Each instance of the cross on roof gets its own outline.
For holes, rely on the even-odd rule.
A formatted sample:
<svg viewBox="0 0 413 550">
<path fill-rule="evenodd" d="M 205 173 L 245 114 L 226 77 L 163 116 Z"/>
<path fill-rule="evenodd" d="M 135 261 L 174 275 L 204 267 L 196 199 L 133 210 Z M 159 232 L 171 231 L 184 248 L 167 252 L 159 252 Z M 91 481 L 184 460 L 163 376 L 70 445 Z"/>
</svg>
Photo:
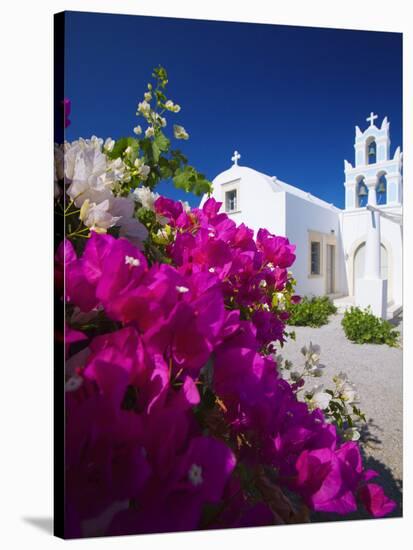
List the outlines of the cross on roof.
<svg viewBox="0 0 413 550">
<path fill-rule="evenodd" d="M 241 155 L 237 152 L 239 151 L 234 151 L 234 153 L 231 159 L 234 163 L 234 165 L 238 165 L 238 161 L 241 157 Z"/>
<path fill-rule="evenodd" d="M 374 122 L 374 120 L 378 118 L 378 115 L 377 115 L 372 112 L 371 112 L 369 117 L 367 117 L 366 121 L 370 122 L 370 126 L 373 126 Z"/>
</svg>

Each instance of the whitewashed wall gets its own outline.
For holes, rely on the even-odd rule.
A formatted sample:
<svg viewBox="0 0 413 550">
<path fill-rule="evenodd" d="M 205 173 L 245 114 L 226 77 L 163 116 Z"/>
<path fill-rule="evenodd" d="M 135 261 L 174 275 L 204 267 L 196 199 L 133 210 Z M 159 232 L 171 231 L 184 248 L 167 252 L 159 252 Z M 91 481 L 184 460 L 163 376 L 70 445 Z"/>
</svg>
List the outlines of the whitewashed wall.
<svg viewBox="0 0 413 550">
<path fill-rule="evenodd" d="M 389 299 L 398 305 L 402 305 L 402 229 L 400 225 L 381 216 L 381 242 L 387 249 L 389 269 Z M 359 245 L 366 241 L 367 229 L 370 214 L 365 208 L 349 211 L 345 211 L 341 214 L 342 224 L 343 246 L 346 259 L 346 271 L 348 282 L 349 292 L 352 296 L 354 291 L 353 285 L 354 255 Z M 391 213 L 401 214 L 401 207 L 380 206 L 381 210 Z"/>
<path fill-rule="evenodd" d="M 286 201 L 286 233 L 290 241 L 296 245 L 297 257 L 292 269 L 297 282 L 297 293 L 303 295 L 326 295 L 326 248 L 327 240 L 332 241 L 335 237 L 336 245 L 336 270 L 335 293 L 345 293 L 345 281 L 343 282 L 344 265 L 340 237 L 340 226 L 338 213 L 336 209 L 332 209 L 312 203 L 292 194 L 287 194 Z M 322 243 L 321 272 L 320 276 L 309 276 L 309 231 L 322 233 Z"/>
<path fill-rule="evenodd" d="M 276 191 L 269 178 L 249 168 L 240 166 L 234 166 L 222 173 L 213 180 L 213 197 L 218 201 L 224 203 L 226 191 L 234 188 L 238 188 L 238 212 L 229 215 L 237 224 L 244 223 L 256 232 L 261 228 L 265 228 L 275 234 L 285 236 L 285 193 Z M 206 196 L 202 200 L 201 205 L 205 202 Z M 224 204 L 220 210 L 224 211 Z"/>
</svg>

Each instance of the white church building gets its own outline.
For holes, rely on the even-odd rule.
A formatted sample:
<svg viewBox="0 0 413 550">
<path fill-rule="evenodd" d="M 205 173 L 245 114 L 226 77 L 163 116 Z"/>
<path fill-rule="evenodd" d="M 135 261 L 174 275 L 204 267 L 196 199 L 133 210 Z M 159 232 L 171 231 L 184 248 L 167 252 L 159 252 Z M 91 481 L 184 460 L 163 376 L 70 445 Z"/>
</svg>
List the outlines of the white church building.
<svg viewBox="0 0 413 550">
<path fill-rule="evenodd" d="M 296 260 L 291 269 L 297 282 L 296 292 L 301 295 L 329 295 L 342 310 L 351 305 L 370 306 L 375 314 L 384 318 L 391 318 L 401 310 L 402 302 L 402 154 L 399 147 L 391 154 L 389 124 L 386 116 L 379 127 L 375 125 L 376 116 L 372 113 L 367 119 L 369 125 L 365 131 L 355 128 L 355 166 L 344 160 L 344 172 L 345 208 L 341 209 L 309 193 L 279 179 L 238 164 L 241 157 L 237 151 L 233 155 L 231 168 L 219 174 L 213 181 L 213 197 L 223 203 L 222 209 L 238 224 L 244 223 L 256 231 L 263 226 L 275 235 L 286 236 L 296 247 Z"/>
</svg>

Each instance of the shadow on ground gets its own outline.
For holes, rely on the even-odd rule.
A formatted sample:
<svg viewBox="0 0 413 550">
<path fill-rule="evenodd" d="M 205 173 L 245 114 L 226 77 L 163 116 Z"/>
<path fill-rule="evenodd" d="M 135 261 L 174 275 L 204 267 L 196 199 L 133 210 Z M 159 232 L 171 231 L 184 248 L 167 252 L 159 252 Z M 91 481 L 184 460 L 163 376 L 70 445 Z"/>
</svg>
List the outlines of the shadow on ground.
<svg viewBox="0 0 413 550">
<path fill-rule="evenodd" d="M 53 518 L 49 517 L 26 517 L 22 518 L 25 522 L 32 525 L 40 530 L 49 534 L 53 535 Z"/>
<path fill-rule="evenodd" d="M 360 434 L 360 439 L 361 447 L 364 448 L 368 447 L 372 449 L 379 448 L 381 447 L 382 441 L 379 436 L 380 432 L 384 432 L 382 428 L 376 424 L 371 417 L 367 422 L 357 426 L 357 428 Z M 376 433 L 379 432 L 379 434 Z"/>
</svg>

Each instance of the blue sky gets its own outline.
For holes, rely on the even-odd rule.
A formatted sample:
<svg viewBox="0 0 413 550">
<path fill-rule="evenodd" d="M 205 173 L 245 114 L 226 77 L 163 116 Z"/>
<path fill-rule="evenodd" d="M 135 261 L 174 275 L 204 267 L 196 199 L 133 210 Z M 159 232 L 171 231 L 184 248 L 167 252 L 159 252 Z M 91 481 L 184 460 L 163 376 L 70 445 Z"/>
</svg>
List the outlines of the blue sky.
<svg viewBox="0 0 413 550">
<path fill-rule="evenodd" d="M 153 67 L 163 64 L 169 75 L 168 96 L 183 107 L 180 113 L 169 117 L 171 131 L 172 123 L 182 124 L 190 134 L 190 141 L 177 143 L 193 165 L 210 179 L 231 166 L 231 155 L 236 148 L 242 155 L 240 163 L 288 182 L 340 207 L 344 206 L 343 159 L 354 161 L 354 127 L 357 123 L 363 130 L 368 124 L 365 119 L 372 110 L 378 114 L 380 122 L 385 115 L 389 117 L 393 151 L 402 141 L 402 34 L 386 33 L 179 19 L 66 12 L 66 48 L 65 93 L 72 101 L 71 124 L 65 133 L 68 140 L 95 135 L 115 138 L 131 134 L 138 121 L 135 115 L 137 103 L 143 95 Z M 197 204 L 199 200 L 176 191 L 169 185 L 163 185 L 160 190 L 167 195 Z"/>
</svg>

